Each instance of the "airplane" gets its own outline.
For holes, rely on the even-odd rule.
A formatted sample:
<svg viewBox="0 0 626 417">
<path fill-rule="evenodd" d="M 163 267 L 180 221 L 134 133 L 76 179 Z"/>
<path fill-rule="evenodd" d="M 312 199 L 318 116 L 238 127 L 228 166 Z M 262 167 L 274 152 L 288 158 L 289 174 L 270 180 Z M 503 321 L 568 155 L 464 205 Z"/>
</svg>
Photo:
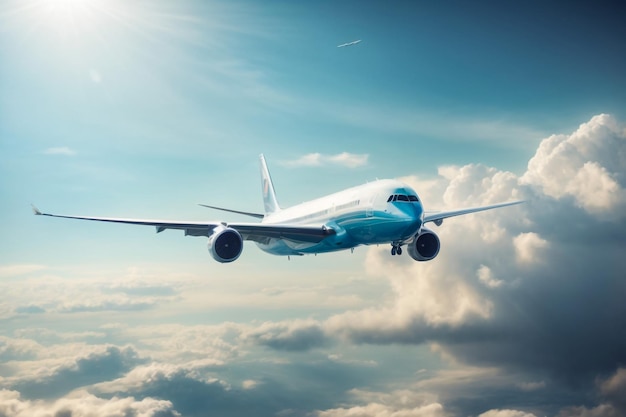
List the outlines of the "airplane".
<svg viewBox="0 0 626 417">
<path fill-rule="evenodd" d="M 209 208 L 257 218 L 261 222 L 231 222 L 177 221 L 77 216 L 43 213 L 33 205 L 35 215 L 71 219 L 154 226 L 158 234 L 167 229 L 183 230 L 186 236 L 208 237 L 208 248 L 211 255 L 217 262 L 228 263 L 237 260 L 242 253 L 244 241 L 254 241 L 261 250 L 276 255 L 288 256 L 323 253 L 351 249 L 363 245 L 391 244 L 391 255 L 401 255 L 405 246 L 410 257 L 417 261 L 430 261 L 438 255 L 440 248 L 440 241 L 437 235 L 424 225 L 431 223 L 440 226 L 445 218 L 519 204 L 524 201 L 515 201 L 485 206 L 438 212 L 426 212 L 418 195 L 411 187 L 397 180 L 390 179 L 378 180 L 338 192 L 284 209 L 280 207 L 264 155 L 260 154 L 260 161 L 264 214 L 199 204 Z"/>
<path fill-rule="evenodd" d="M 338 45 L 337 47 L 340 48 L 344 47 L 351 46 L 355 45 L 363 41 L 359 39 L 360 40 L 357 40 L 350 42 Z"/>
</svg>

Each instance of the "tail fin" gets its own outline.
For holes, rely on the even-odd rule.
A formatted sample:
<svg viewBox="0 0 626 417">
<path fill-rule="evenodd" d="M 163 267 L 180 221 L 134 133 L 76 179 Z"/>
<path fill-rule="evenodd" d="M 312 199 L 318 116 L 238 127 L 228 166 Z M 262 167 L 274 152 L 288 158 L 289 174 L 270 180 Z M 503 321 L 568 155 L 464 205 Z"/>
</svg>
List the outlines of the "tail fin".
<svg viewBox="0 0 626 417">
<path fill-rule="evenodd" d="M 276 196 L 274 188 L 268 168 L 263 154 L 259 155 L 261 168 L 262 186 L 262 190 L 265 210 L 266 214 L 270 214 L 281 210 L 280 209 Z"/>
</svg>

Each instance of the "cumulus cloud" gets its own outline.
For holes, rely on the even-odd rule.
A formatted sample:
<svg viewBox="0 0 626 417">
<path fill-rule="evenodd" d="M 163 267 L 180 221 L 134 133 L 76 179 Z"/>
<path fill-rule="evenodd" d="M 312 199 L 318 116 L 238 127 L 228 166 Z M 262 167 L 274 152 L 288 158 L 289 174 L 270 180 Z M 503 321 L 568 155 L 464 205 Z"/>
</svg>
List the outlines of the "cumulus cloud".
<svg viewBox="0 0 626 417">
<path fill-rule="evenodd" d="M 543 259 L 542 254 L 542 250 L 545 249 L 548 244 L 546 240 L 542 239 L 538 233 L 532 232 L 522 233 L 513 239 L 513 244 L 515 248 L 516 260 L 522 264 L 526 264 L 539 261 Z"/>
<path fill-rule="evenodd" d="M 626 164 L 626 131 L 614 117 L 604 114 L 593 117 L 589 122 L 582 124 L 574 133 L 567 135 L 554 135 L 542 141 L 535 155 L 528 163 L 528 171 L 521 177 L 521 182 L 539 187 L 545 195 L 556 198 L 572 197 L 578 206 L 593 214 L 618 216 L 622 218 L 626 199 L 626 176 L 623 171 Z"/>
<path fill-rule="evenodd" d="M 99 383 L 93 386 L 95 391 L 101 394 L 109 393 L 137 392 L 143 389 L 146 385 L 150 385 L 156 381 L 170 380 L 182 378 L 188 378 L 200 381 L 203 380 L 199 371 L 202 367 L 196 366 L 186 366 L 167 363 L 162 363 L 154 362 L 149 364 L 136 367 L 122 377 L 109 381 Z M 227 388 L 227 384 L 213 378 L 207 382 L 214 383 L 218 383 Z"/>
<path fill-rule="evenodd" d="M 214 366 L 230 362 L 239 355 L 239 348 L 236 342 L 240 336 L 249 326 L 227 322 L 217 325 L 196 325 L 166 324 L 150 326 L 146 325 L 138 328 L 120 329 L 121 335 L 132 340 L 141 340 L 145 347 L 145 351 L 149 352 L 151 358 L 168 363 L 181 363 L 185 364 L 202 362 Z"/>
<path fill-rule="evenodd" d="M 35 358 L 37 354 L 43 347 L 43 346 L 33 340 L 25 339 L 16 339 L 0 336 L 0 361 L 23 360 L 27 360 Z"/>
<path fill-rule="evenodd" d="M 351 393 L 356 400 L 367 402 L 367 405 L 356 405 L 349 407 L 342 407 L 318 411 L 314 414 L 318 417 L 443 417 L 453 415 L 445 410 L 443 405 L 438 402 L 432 397 L 409 390 L 399 390 L 388 393 L 372 392 L 356 390 L 352 390 Z"/>
<path fill-rule="evenodd" d="M 298 351 L 307 350 L 312 348 L 324 346 L 329 343 L 329 339 L 325 334 L 323 329 L 318 322 L 312 320 L 304 321 L 292 321 L 276 323 L 268 322 L 264 323 L 250 331 L 246 332 L 243 337 L 248 340 L 260 345 L 267 346 L 277 350 Z"/>
<path fill-rule="evenodd" d="M 623 302 L 626 286 L 623 273 L 626 268 L 623 247 L 626 234 L 625 194 L 626 150 L 625 132 L 612 116 L 600 115 L 581 125 L 573 134 L 553 136 L 544 140 L 522 175 L 473 164 L 460 167 L 448 166 L 440 168 L 438 178 L 421 183 L 418 177 L 404 178 L 418 191 L 423 202 L 439 209 L 454 208 L 518 199 L 527 200 L 525 205 L 476 214 L 466 218 L 446 220 L 437 230 L 443 246 L 438 258 L 428 263 L 417 263 L 405 257 L 390 257 L 386 248 L 370 248 L 364 264 L 369 275 L 388 279 L 395 296 L 388 303 L 372 308 L 341 313 L 317 324 L 291 324 L 302 329 L 322 327 L 318 333 L 359 344 L 436 344 L 441 354 L 457 363 L 524 373 L 523 381 L 510 381 L 509 391 L 562 390 L 563 395 L 577 395 L 592 390 L 610 397 L 608 389 L 595 386 L 596 378 L 611 372 L 626 361 L 626 306 Z M 609 407 L 575 409 L 574 415 L 609 415 L 618 408 L 613 402 Z M 504 405 L 492 411 L 492 415 L 527 415 Z M 616 372 L 613 385 L 620 386 L 621 372 Z M 335 413 L 347 413 L 349 409 L 337 409 Z M 298 333 L 292 326 L 288 334 Z M 354 415 L 367 412 L 360 408 Z"/>
<path fill-rule="evenodd" d="M 101 350 L 94 351 L 83 357 L 75 357 L 68 363 L 64 363 L 59 366 L 51 368 L 40 368 L 35 370 L 34 374 L 15 379 L 8 379 L 5 383 L 9 388 L 18 390 L 24 396 L 28 398 L 44 398 L 49 399 L 61 396 L 77 388 L 98 382 L 104 379 L 113 378 L 121 375 L 128 371 L 138 364 L 144 362 L 133 348 L 127 347 L 121 349 L 115 346 L 108 346 Z"/>
<path fill-rule="evenodd" d="M 296 390 L 290 386 L 286 386 L 265 376 L 263 380 L 244 379 L 236 386 L 221 379 L 209 376 L 199 368 L 158 363 L 154 363 L 138 367 L 124 377 L 108 382 L 100 383 L 92 388 L 98 395 L 122 397 L 131 395 L 135 398 L 161 398 L 170 400 L 176 410 L 186 417 L 213 415 L 253 415 L 258 416 L 293 415 L 305 415 L 307 410 L 311 409 L 312 404 L 327 403 L 326 394 L 320 393 L 312 397 L 309 390 Z M 309 383 L 315 376 L 307 375 L 301 383 Z M 254 368 L 256 364 L 248 363 L 246 369 Z M 342 394 L 332 393 L 334 398 Z M 337 374 L 344 371 L 340 369 Z"/>
<path fill-rule="evenodd" d="M 604 401 L 604 403 L 594 411 L 590 411 L 589 414 L 594 412 L 598 415 L 606 416 L 615 415 L 622 415 L 626 414 L 626 368 L 620 366 L 615 373 L 603 380 L 598 381 L 600 395 Z"/>
<path fill-rule="evenodd" d="M 357 406 L 349 408 L 338 408 L 317 412 L 317 417 L 443 417 L 447 415 L 443 410 L 442 405 L 437 403 L 411 408 L 406 408 L 398 409 L 381 404 L 372 403 L 364 406 Z"/>
<path fill-rule="evenodd" d="M 109 399 L 97 397 L 85 391 L 80 391 L 53 401 L 30 400 L 22 399 L 18 391 L 0 390 L 0 416 L 7 417 L 44 417 L 61 416 L 84 417 L 116 417 L 120 416 L 133 417 L 180 417 L 179 413 L 172 409 L 172 403 L 166 400 L 150 398 L 145 398 L 139 401 L 132 397 L 114 397 Z"/>
<path fill-rule="evenodd" d="M 295 160 L 286 162 L 285 165 L 293 167 L 308 167 L 329 165 L 338 165 L 350 168 L 355 168 L 366 165 L 369 158 L 369 154 L 354 154 L 346 152 L 333 155 L 314 153 L 307 154 Z"/>
</svg>

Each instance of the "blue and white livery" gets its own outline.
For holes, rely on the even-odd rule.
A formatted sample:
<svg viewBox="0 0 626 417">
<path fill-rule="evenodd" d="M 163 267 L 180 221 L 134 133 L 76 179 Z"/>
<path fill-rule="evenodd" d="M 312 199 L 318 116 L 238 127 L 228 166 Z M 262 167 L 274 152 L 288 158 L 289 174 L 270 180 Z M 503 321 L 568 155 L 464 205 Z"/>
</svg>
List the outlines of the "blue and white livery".
<svg viewBox="0 0 626 417">
<path fill-rule="evenodd" d="M 264 156 L 260 155 L 262 190 L 265 213 L 252 213 L 206 205 L 201 206 L 258 218 L 261 222 L 249 223 L 171 221 L 61 215 L 44 213 L 33 206 L 36 215 L 107 222 L 155 226 L 158 233 L 168 229 L 182 229 L 186 236 L 207 236 L 209 250 L 214 259 L 223 263 L 235 261 L 242 253 L 244 240 L 253 241 L 264 251 L 276 255 L 287 256 L 322 253 L 354 248 L 361 245 L 391 244 L 391 255 L 401 255 L 405 246 L 410 257 L 417 261 L 427 261 L 436 257 L 440 248 L 440 241 L 436 234 L 424 226 L 430 221 L 439 227 L 445 218 L 518 204 L 520 201 L 442 212 L 425 212 L 421 200 L 412 188 L 398 180 L 379 180 L 332 194 L 291 207 L 282 209 L 279 205 L 274 187 Z"/>
</svg>

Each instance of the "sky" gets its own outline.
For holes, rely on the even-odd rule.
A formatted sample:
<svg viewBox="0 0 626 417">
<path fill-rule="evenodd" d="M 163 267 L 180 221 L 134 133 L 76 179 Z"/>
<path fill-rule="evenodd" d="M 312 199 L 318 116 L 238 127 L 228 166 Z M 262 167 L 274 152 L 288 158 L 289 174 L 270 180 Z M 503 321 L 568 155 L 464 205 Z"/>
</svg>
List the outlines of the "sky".
<svg viewBox="0 0 626 417">
<path fill-rule="evenodd" d="M 5 0 L 0 8 L 0 417 L 95 416 L 461 417 L 614 417 L 626 415 L 626 214 L 626 31 L 623 10 L 611 2 L 478 2 L 244 1 Z M 209 211 L 198 203 L 262 212 L 258 154 L 266 155 L 280 204 L 287 206 L 379 178 L 398 178 L 415 188 L 427 210 L 450 209 L 522 199 L 523 205 L 451 219 L 435 229 L 443 244 L 436 260 L 418 263 L 405 256 L 390 257 L 388 246 L 288 259 L 265 254 L 248 241 L 238 261 L 223 265 L 212 260 L 203 238 L 138 226 L 102 224 L 32 216 L 30 204 L 52 213 L 182 220 L 243 221 L 237 214 Z"/>
</svg>

